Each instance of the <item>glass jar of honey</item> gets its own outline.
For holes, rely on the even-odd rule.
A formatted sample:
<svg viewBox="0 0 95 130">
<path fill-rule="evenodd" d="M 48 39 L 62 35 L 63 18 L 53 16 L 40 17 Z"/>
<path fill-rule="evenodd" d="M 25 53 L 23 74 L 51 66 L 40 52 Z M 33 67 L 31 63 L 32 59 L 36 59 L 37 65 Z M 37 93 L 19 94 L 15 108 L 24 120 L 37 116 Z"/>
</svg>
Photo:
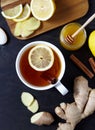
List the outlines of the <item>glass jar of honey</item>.
<svg viewBox="0 0 95 130">
<path fill-rule="evenodd" d="M 75 23 L 70 23 L 64 26 L 62 29 L 60 33 L 60 42 L 61 44 L 65 49 L 73 51 L 73 50 L 77 50 L 83 46 L 85 42 L 87 37 L 86 31 L 87 30 L 83 29 L 74 37 L 72 44 L 71 42 L 70 44 L 65 41 L 66 38 L 69 34 L 71 36 L 72 35 L 82 26 L 78 23 L 73 22 Z"/>
</svg>

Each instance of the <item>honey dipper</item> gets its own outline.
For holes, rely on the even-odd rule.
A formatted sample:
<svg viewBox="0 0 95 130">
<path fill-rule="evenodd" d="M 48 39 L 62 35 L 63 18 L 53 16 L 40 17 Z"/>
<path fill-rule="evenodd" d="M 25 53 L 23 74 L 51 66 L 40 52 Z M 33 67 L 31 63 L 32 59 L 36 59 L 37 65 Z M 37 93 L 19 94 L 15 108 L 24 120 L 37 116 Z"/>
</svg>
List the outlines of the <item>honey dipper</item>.
<svg viewBox="0 0 95 130">
<path fill-rule="evenodd" d="M 73 32 L 75 33 L 71 35 L 67 35 L 65 39 L 65 42 L 71 44 L 72 44 L 74 40 L 74 36 L 75 38 L 77 34 L 78 35 L 80 31 L 86 27 L 95 17 L 95 12 L 82 26 L 75 32 Z"/>
</svg>

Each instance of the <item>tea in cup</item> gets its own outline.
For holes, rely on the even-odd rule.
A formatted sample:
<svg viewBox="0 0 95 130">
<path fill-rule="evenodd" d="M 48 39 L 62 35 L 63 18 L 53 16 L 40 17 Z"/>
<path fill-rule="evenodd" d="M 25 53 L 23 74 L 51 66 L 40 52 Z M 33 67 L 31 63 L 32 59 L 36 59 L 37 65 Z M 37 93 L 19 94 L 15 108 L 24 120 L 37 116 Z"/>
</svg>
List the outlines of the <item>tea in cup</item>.
<svg viewBox="0 0 95 130">
<path fill-rule="evenodd" d="M 64 96 L 68 91 L 66 87 L 64 87 L 64 86 L 61 82 L 61 80 L 64 74 L 65 70 L 65 60 L 62 53 L 61 52 L 56 46 L 48 42 L 44 41 L 34 41 L 36 42 L 32 42 L 24 46 L 20 51 L 17 56 L 16 61 L 16 71 L 18 76 L 23 83 L 27 86 L 35 90 L 45 90 L 49 89 L 53 87 L 58 88 L 56 89 L 60 91 L 60 94 L 61 92 Z M 40 70 L 42 71 L 37 70 L 30 65 L 29 60 L 29 55 L 32 49 L 33 49 L 38 46 L 40 45 L 43 45 L 49 47 L 52 51 L 54 56 L 54 60 L 52 66 L 49 68 L 45 70 Z M 40 54 L 41 53 L 38 53 L 38 58 Z M 39 61 L 39 63 L 38 66 L 40 63 Z M 36 60 L 35 61 L 36 63 Z"/>
</svg>

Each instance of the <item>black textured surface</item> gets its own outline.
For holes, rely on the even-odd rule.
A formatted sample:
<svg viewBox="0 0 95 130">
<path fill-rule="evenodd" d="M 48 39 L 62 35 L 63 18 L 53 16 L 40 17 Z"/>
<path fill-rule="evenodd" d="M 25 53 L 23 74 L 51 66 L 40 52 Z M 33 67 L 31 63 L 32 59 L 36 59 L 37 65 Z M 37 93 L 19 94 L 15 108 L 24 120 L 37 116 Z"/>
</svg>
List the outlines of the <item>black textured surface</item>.
<svg viewBox="0 0 95 130">
<path fill-rule="evenodd" d="M 59 34 L 63 26 L 50 31 L 40 35 L 31 39 L 22 41 L 17 39 L 11 35 L 11 33 L 4 18 L 3 18 L 0 13 L 0 27 L 2 27 L 6 32 L 8 36 L 8 42 L 5 46 L 0 46 L 0 130 L 56 130 L 58 122 L 62 120 L 57 117 L 54 112 L 54 108 L 61 102 L 63 101 L 68 102 L 72 102 L 73 100 L 73 81 L 75 77 L 81 75 L 85 76 L 88 80 L 89 81 L 89 85 L 93 88 L 95 88 L 95 76 L 93 79 L 89 79 L 86 75 L 71 62 L 69 58 L 70 54 L 74 54 L 78 57 L 91 69 L 89 64 L 88 62 L 88 58 L 92 56 L 92 55 L 88 47 L 88 39 L 83 47 L 77 51 L 71 52 L 67 51 L 61 47 L 60 43 L 59 42 Z M 64 55 L 66 62 L 66 69 L 62 82 L 69 90 L 69 92 L 66 96 L 62 96 L 55 88 L 45 91 L 36 91 L 29 88 L 24 85 L 19 79 L 16 73 L 15 68 L 15 60 L 18 53 L 22 47 L 28 43 L 37 40 L 41 40 L 50 42 L 57 46 L 62 52 Z M 39 111 L 48 111 L 52 113 L 56 120 L 55 121 L 52 125 L 48 126 L 42 126 L 40 127 L 30 124 L 30 118 L 33 114 L 27 110 L 21 102 L 20 98 L 21 94 L 24 90 L 25 91 L 29 92 L 34 95 L 37 99 L 39 103 L 40 107 Z M 78 124 L 75 130 L 95 130 L 95 112 L 94 114 L 88 117 L 82 121 Z M 89 0 L 89 10 L 87 14 L 83 17 L 75 21 L 83 24 L 95 11 L 95 1 L 93 0 Z M 88 37 L 95 28 L 95 20 L 92 21 L 86 28 Z"/>
</svg>

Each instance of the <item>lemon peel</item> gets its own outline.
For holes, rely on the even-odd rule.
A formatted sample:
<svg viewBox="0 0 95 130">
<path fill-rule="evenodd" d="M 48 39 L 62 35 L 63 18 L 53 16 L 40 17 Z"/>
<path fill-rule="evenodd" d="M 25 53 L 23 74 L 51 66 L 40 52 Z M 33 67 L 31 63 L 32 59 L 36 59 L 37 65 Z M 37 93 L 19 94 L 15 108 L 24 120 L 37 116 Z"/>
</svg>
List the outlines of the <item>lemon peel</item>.
<svg viewBox="0 0 95 130">
<path fill-rule="evenodd" d="M 23 7 L 23 11 L 20 16 L 14 19 L 12 19 L 16 22 L 20 22 L 25 20 L 28 19 L 31 13 L 29 4 L 25 4 L 24 9 Z"/>
<path fill-rule="evenodd" d="M 30 6 L 33 16 L 39 20 L 44 21 L 45 21 L 51 18 L 53 15 L 55 11 L 56 7 L 55 2 L 52 0 L 31 0 Z"/>
<path fill-rule="evenodd" d="M 20 4 L 12 8 L 5 10 L 1 12 L 2 16 L 7 19 L 12 19 L 16 18 L 21 15 L 22 11 L 23 11 L 23 7 L 22 4 Z"/>
</svg>

